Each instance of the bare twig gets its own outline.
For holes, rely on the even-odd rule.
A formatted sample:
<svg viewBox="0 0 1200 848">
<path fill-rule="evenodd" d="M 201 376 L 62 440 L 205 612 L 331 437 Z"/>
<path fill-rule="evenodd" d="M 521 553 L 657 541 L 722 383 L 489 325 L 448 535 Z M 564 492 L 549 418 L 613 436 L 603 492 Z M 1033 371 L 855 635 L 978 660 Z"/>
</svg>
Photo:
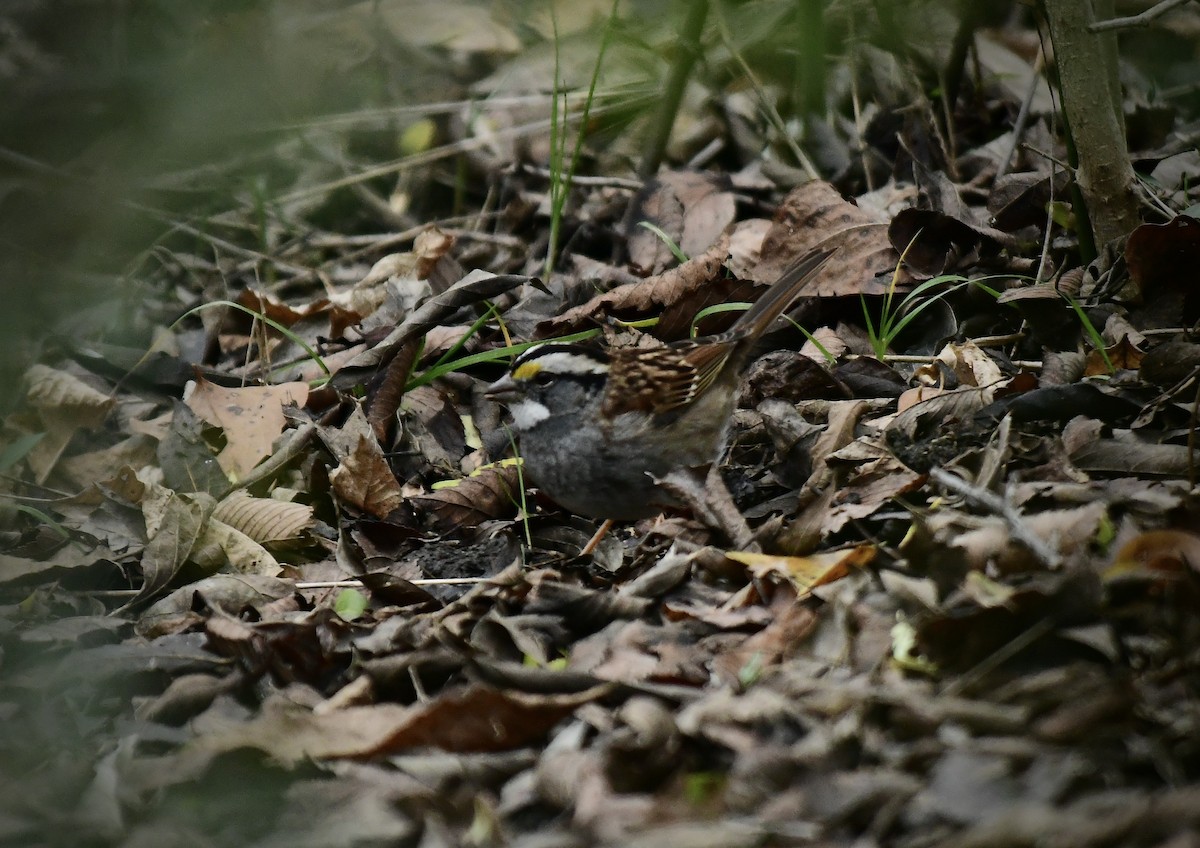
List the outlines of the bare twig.
<svg viewBox="0 0 1200 848">
<path fill-rule="evenodd" d="M 572 178 L 573 183 L 580 186 L 607 188 L 616 188 L 637 191 L 644 186 L 644 181 L 612 176 L 595 176 L 579 175 Z M 548 178 L 552 177 L 551 169 L 539 167 L 528 166 L 522 169 L 525 172 Z"/>
<path fill-rule="evenodd" d="M 362 582 L 356 579 L 297 582 L 295 588 L 299 591 L 322 589 L 349 588 L 363 588 Z M 414 586 L 454 585 L 474 585 L 488 580 L 492 577 L 461 578 L 419 578 L 406 581 Z"/>
<path fill-rule="evenodd" d="M 934 482 L 1001 517 L 1008 525 L 1015 539 L 1025 546 L 1042 564 L 1049 568 L 1058 568 L 1062 563 L 1062 556 L 1029 528 L 1023 516 L 1011 503 L 992 492 L 973 485 L 954 474 L 941 468 L 933 468 L 929 475 Z"/>
<path fill-rule="evenodd" d="M 354 579 L 340 580 L 297 582 L 294 588 L 298 591 L 308 591 L 324 589 L 360 589 L 365 587 L 361 580 Z M 471 578 L 420 578 L 406 581 L 415 586 L 465 585 L 472 585 L 482 583 L 491 579 L 495 575 Z M 139 588 L 126 590 L 84 590 L 79 593 L 98 598 L 124 599 L 136 596 L 140 592 Z"/>
<path fill-rule="evenodd" d="M 289 434 L 284 442 L 271 456 L 253 469 L 235 485 L 231 486 L 227 494 L 237 489 L 246 489 L 273 476 L 300 455 L 316 431 L 316 422 L 306 422 Z"/>
<path fill-rule="evenodd" d="M 1044 67 L 1044 53 L 1039 51 L 1034 64 L 1030 84 L 1013 125 L 1012 134 L 1012 142 L 1005 155 L 1000 162 L 994 180 L 999 180 L 1006 174 L 1022 137 L 1030 115 L 1032 104 L 1042 78 Z"/>
<path fill-rule="evenodd" d="M 905 364 L 931 364 L 940 360 L 937 356 L 927 355 L 917 355 L 889 354 L 886 362 Z M 1043 366 L 1043 362 L 1036 360 L 1012 360 L 1012 364 L 1018 367 L 1033 370 L 1040 370 Z M 872 354 L 850 354 L 844 357 L 848 360 L 863 359 L 878 359 Z M 977 345 L 981 347 L 988 346 L 1002 346 L 1003 343 L 988 345 Z"/>
<path fill-rule="evenodd" d="M 987 674 L 1053 630 L 1055 623 L 1053 619 L 1045 618 L 1020 633 L 942 689 L 940 693 L 941 697 L 958 696 Z"/>
<path fill-rule="evenodd" d="M 1147 26 L 1154 20 L 1169 11 L 1185 4 L 1188 0 L 1163 0 L 1159 3 L 1135 15 L 1110 19 L 1093 23 L 1088 28 L 1089 32 L 1096 33 L 1121 29 L 1129 29 Z"/>
</svg>

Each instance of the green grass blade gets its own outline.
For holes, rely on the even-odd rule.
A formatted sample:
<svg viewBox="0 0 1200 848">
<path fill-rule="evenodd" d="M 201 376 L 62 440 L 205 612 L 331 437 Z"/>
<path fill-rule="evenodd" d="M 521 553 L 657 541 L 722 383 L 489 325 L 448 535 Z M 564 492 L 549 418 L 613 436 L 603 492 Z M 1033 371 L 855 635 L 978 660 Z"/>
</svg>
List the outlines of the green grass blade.
<svg viewBox="0 0 1200 848">
<path fill-rule="evenodd" d="M 648 221 L 639 221 L 638 226 L 648 230 L 658 237 L 668 248 L 674 256 L 680 263 L 684 263 L 688 261 L 688 257 L 671 237 L 658 226 Z"/>
<path fill-rule="evenodd" d="M 405 390 L 411 390 L 417 387 L 428 384 L 449 373 L 484 363 L 506 360 L 538 344 L 557 342 L 567 343 L 586 340 L 600 334 L 600 329 L 591 329 L 556 338 L 519 343 L 473 354 L 433 366 L 412 379 Z"/>
</svg>

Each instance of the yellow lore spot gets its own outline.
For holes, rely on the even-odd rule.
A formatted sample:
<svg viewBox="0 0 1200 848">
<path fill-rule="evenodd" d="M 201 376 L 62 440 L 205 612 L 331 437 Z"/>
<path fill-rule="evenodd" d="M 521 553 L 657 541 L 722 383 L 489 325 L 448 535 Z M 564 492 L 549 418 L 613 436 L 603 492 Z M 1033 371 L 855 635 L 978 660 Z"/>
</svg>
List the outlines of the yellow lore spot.
<svg viewBox="0 0 1200 848">
<path fill-rule="evenodd" d="M 513 380 L 524 381 L 532 379 L 542 370 L 542 366 L 535 361 L 533 362 L 526 362 L 519 365 L 512 373 Z"/>
</svg>

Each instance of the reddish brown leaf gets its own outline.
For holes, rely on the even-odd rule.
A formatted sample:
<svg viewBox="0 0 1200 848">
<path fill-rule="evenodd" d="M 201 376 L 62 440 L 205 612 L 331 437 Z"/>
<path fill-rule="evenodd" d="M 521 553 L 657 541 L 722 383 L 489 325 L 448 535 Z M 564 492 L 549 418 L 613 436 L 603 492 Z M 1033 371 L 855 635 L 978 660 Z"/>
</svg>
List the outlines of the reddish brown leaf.
<svg viewBox="0 0 1200 848">
<path fill-rule="evenodd" d="M 894 273 L 899 266 L 899 255 L 889 243 L 886 226 L 846 200 L 828 182 L 812 181 L 793 190 L 778 208 L 773 225 L 764 240 L 761 250 L 761 260 L 754 270 L 753 279 L 765 283 L 771 282 L 802 255 L 817 247 L 839 248 L 804 294 L 817 297 L 833 297 L 864 294 L 884 294 L 891 288 Z M 904 288 L 910 281 L 908 274 L 901 268 L 896 283 Z"/>
<path fill-rule="evenodd" d="M 646 316 L 687 298 L 719 278 L 728 250 L 728 239 L 721 239 L 705 253 L 675 268 L 640 282 L 621 286 L 538 325 L 534 334 L 539 338 L 548 338 L 565 334 L 598 322 L 608 314 L 626 321 Z"/>
<path fill-rule="evenodd" d="M 435 489 L 427 495 L 417 496 L 412 499 L 415 506 L 428 514 L 434 527 L 442 532 L 463 528 L 475 527 L 487 520 L 512 516 L 518 506 L 520 481 L 515 464 L 487 466 L 472 475 Z"/>
</svg>

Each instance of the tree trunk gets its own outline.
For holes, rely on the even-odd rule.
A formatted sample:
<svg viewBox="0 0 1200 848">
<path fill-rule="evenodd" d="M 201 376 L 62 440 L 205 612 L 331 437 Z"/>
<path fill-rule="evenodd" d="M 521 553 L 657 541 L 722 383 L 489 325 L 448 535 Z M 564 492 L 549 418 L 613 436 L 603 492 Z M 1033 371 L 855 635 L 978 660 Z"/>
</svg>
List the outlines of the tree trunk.
<svg viewBox="0 0 1200 848">
<path fill-rule="evenodd" d="M 1116 68 L 1115 35 L 1088 33 L 1088 27 L 1094 20 L 1094 0 L 1043 0 L 1050 28 L 1065 116 L 1077 156 L 1077 182 L 1081 190 L 1097 248 L 1125 236 L 1139 223 L 1133 173 L 1125 142 L 1119 87 L 1115 86 Z"/>
</svg>

